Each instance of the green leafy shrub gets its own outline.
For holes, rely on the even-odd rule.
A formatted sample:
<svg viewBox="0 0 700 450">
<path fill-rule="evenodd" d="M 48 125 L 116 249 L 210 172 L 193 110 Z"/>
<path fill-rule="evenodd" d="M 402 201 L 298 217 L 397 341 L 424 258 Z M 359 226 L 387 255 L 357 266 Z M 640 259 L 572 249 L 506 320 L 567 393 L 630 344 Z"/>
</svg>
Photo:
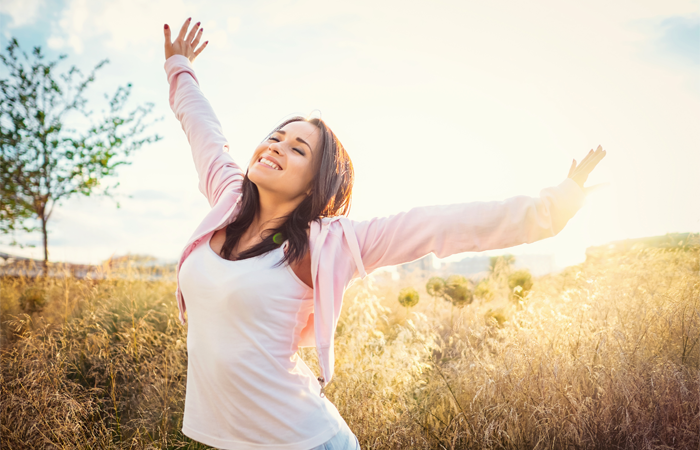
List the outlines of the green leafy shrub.
<svg viewBox="0 0 700 450">
<path fill-rule="evenodd" d="M 416 289 L 411 287 L 409 287 L 401 290 L 399 294 L 398 300 L 401 305 L 407 308 L 409 308 L 417 305 L 419 301 L 419 295 Z"/>
<path fill-rule="evenodd" d="M 492 301 L 495 297 L 495 288 L 492 283 L 488 278 L 479 282 L 476 286 L 474 290 L 474 296 L 485 301 Z"/>
<path fill-rule="evenodd" d="M 470 288 L 470 284 L 471 284 L 467 278 L 461 275 L 450 275 L 445 282 L 444 292 L 444 296 L 446 300 L 451 302 L 455 307 L 462 307 L 473 302 L 473 293 Z"/>
<path fill-rule="evenodd" d="M 532 289 L 533 285 L 532 276 L 528 270 L 524 269 L 525 270 L 519 270 L 511 274 L 508 278 L 508 285 L 511 291 L 512 298 L 519 299 L 523 297 Z"/>
<path fill-rule="evenodd" d="M 23 292 L 19 299 L 19 303 L 22 310 L 27 313 L 31 313 L 41 311 L 46 305 L 46 294 L 44 290 L 38 287 L 30 286 Z"/>
<path fill-rule="evenodd" d="M 445 281 L 443 278 L 435 276 L 437 277 L 431 277 L 428 281 L 426 285 L 426 291 L 431 297 L 435 298 L 443 296 L 445 285 Z"/>
<path fill-rule="evenodd" d="M 495 310 L 489 309 L 484 315 L 487 325 L 495 326 L 501 328 L 507 320 L 503 310 L 499 309 Z"/>
</svg>

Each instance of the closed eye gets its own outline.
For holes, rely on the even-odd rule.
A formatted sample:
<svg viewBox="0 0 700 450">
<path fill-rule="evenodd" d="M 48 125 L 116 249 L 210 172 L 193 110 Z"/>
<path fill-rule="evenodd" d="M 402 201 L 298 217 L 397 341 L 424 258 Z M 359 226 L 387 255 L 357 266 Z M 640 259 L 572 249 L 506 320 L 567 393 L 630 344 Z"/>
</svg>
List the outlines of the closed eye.
<svg viewBox="0 0 700 450">
<path fill-rule="evenodd" d="M 305 152 L 302 149 L 298 148 L 293 148 L 293 150 L 300 154 L 300 155 L 305 156 Z M 277 137 L 271 136 L 268 139 L 268 140 L 276 142 L 281 142 Z"/>
</svg>

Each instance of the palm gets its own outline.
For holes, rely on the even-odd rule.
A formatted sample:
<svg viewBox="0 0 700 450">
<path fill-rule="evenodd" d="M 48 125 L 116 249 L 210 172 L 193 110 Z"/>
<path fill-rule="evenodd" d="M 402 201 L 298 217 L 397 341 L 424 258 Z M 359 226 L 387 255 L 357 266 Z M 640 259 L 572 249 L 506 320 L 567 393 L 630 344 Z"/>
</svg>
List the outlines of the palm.
<svg viewBox="0 0 700 450">
<path fill-rule="evenodd" d="M 583 189 L 586 194 L 601 186 L 602 185 L 595 185 L 591 187 L 584 187 L 584 184 L 587 180 L 588 176 L 600 161 L 606 154 L 605 150 L 599 145 L 595 151 L 591 149 L 584 159 L 577 165 L 575 158 L 569 171 L 568 178 L 572 179 Z"/>
</svg>

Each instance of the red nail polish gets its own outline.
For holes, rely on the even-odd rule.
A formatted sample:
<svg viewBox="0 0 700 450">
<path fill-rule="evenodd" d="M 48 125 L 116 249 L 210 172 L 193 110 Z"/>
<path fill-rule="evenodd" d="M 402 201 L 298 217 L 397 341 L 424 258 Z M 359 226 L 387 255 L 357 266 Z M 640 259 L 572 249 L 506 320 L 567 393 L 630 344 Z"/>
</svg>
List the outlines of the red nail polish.
<svg viewBox="0 0 700 450">
<path fill-rule="evenodd" d="M 168 29 L 169 28 L 167 24 L 165 24 L 164 27 L 164 29 Z"/>
</svg>

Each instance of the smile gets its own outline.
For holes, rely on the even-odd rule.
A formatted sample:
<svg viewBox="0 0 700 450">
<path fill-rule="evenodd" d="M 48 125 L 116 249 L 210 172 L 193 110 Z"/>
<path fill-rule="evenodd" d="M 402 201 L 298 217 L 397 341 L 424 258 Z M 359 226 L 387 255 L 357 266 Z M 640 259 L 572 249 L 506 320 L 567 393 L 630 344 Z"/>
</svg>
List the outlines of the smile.
<svg viewBox="0 0 700 450">
<path fill-rule="evenodd" d="M 280 166 L 273 161 L 270 160 L 265 157 L 261 157 L 258 161 L 258 163 L 265 165 L 273 169 L 278 170 L 282 170 L 281 166 Z"/>
</svg>

